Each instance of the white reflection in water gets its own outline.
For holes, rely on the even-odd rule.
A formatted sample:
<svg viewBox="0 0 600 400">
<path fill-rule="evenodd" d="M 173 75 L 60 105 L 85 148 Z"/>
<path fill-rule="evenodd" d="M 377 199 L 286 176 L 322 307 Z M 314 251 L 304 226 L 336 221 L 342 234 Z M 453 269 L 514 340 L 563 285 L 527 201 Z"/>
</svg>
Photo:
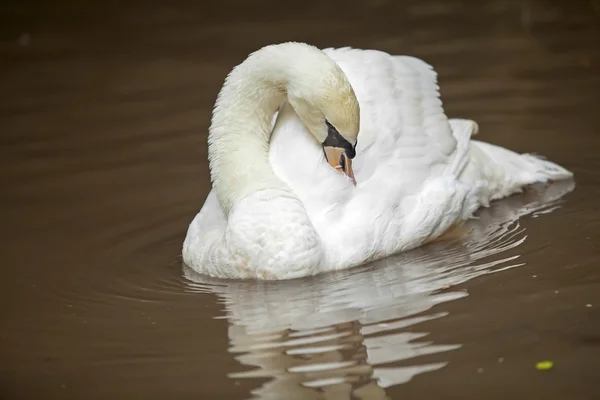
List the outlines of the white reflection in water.
<svg viewBox="0 0 600 400">
<path fill-rule="evenodd" d="M 451 288 L 475 277 L 519 266 L 514 249 L 527 238 L 517 219 L 527 214 L 539 215 L 556 209 L 562 196 L 574 188 L 574 183 L 570 181 L 547 186 L 532 187 L 525 194 L 498 202 L 478 214 L 478 218 L 468 222 L 468 236 L 453 241 L 436 243 L 359 268 L 305 279 L 283 282 L 227 281 L 206 278 L 185 267 L 184 274 L 190 281 L 190 291 L 215 293 L 225 304 L 230 344 L 229 351 L 235 354 L 238 362 L 253 369 L 243 368 L 229 375 L 232 379 L 269 378 L 267 382 L 252 392 L 256 399 L 347 399 L 387 399 L 385 388 L 410 381 L 415 375 L 444 368 L 443 353 L 460 349 L 460 343 L 437 344 L 427 340 L 428 332 L 419 331 L 417 324 L 446 316 L 444 312 L 429 311 L 436 304 L 465 297 L 468 292 Z M 419 356 L 438 354 L 441 361 L 429 363 L 419 362 Z"/>
</svg>

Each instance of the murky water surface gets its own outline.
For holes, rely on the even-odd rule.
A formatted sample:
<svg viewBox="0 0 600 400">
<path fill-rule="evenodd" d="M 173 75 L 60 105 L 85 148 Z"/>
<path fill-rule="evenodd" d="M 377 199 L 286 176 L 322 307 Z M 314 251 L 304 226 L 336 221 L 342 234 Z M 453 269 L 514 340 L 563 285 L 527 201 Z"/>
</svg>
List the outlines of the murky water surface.
<svg viewBox="0 0 600 400">
<path fill-rule="evenodd" d="M 0 7 L 0 169 L 1 173 L 0 288 L 0 398 L 130 399 L 202 398 L 211 399 L 331 399 L 470 398 L 600 399 L 600 209 L 597 202 L 600 194 L 600 4 L 596 1 L 424 1 L 268 2 L 152 2 L 130 1 L 45 3 L 12 0 Z M 576 172 L 576 181 L 532 188 L 525 193 L 497 203 L 470 223 L 471 234 L 464 240 L 435 244 L 347 272 L 282 283 L 214 281 L 182 268 L 179 255 L 186 228 L 209 192 L 206 139 L 212 104 L 226 73 L 254 49 L 285 40 L 307 41 L 322 47 L 348 45 L 422 57 L 437 67 L 448 115 L 478 120 L 481 139 L 519 151 L 540 153 Z M 555 361 L 552 371 L 537 371 L 534 365 L 541 360 Z"/>
</svg>

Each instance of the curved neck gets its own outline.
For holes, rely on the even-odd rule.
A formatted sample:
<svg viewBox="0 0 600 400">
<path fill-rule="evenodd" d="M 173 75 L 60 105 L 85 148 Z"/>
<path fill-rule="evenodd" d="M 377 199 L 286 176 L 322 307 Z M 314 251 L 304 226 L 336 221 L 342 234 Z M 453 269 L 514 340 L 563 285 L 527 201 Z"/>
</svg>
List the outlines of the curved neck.
<svg viewBox="0 0 600 400">
<path fill-rule="evenodd" d="M 217 98 L 209 133 L 209 145 L 208 150 L 212 184 L 223 211 L 227 215 L 234 204 L 252 192 L 263 189 L 280 189 L 290 192 L 292 191 L 276 176 L 269 162 L 269 145 L 274 114 L 286 98 L 286 91 L 289 80 L 288 71 L 293 71 L 293 59 L 286 47 L 293 46 L 295 51 L 298 44 L 286 44 L 266 47 L 252 54 L 229 74 Z"/>
</svg>

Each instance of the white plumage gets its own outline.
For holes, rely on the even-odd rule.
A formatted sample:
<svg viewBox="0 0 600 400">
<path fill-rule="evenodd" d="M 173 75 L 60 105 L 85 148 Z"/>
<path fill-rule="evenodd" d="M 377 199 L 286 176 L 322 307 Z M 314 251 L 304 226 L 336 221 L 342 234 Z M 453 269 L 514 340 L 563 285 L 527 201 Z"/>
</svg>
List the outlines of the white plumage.
<svg viewBox="0 0 600 400">
<path fill-rule="evenodd" d="M 475 121 L 446 118 L 440 98 L 436 74 L 432 67 L 417 58 L 391 55 L 380 51 L 345 48 L 320 50 L 306 44 L 286 43 L 264 48 L 252 54 L 230 74 L 217 100 L 209 137 L 209 147 L 213 188 L 200 212 L 191 223 L 183 247 L 183 261 L 198 273 L 227 278 L 287 279 L 353 267 L 422 245 L 471 217 L 478 207 L 520 191 L 526 184 L 570 178 L 572 173 L 557 165 L 530 155 L 520 155 L 500 147 L 472 140 L 478 129 Z M 324 118 L 334 118 L 349 142 L 355 140 L 353 124 L 360 126 L 353 165 L 357 185 L 331 167 L 324 158 L 322 147 Z M 354 93 L 360 107 L 360 118 L 354 114 Z M 273 115 L 280 105 L 273 127 Z"/>
</svg>

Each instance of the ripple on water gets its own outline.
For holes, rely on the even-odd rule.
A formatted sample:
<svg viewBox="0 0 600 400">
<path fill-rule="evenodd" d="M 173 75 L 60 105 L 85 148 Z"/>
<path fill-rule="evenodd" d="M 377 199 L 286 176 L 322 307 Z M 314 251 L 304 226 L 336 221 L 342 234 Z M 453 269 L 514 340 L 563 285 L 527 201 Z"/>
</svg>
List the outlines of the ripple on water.
<svg viewBox="0 0 600 400">
<path fill-rule="evenodd" d="M 44 289 L 44 296 L 59 298 L 67 305 L 67 312 L 74 310 L 84 311 L 99 306 L 118 307 L 129 302 L 133 308 L 142 303 L 161 303 L 168 307 L 180 307 L 184 299 L 194 295 L 185 290 L 187 280 L 181 275 L 181 258 L 178 253 L 166 254 L 161 250 L 166 247 L 180 249 L 182 237 L 180 232 L 181 210 L 174 206 L 166 218 L 164 212 L 156 212 L 160 217 L 149 214 L 144 220 L 123 218 L 120 224 L 115 224 L 99 229 L 96 238 L 95 248 L 80 250 L 83 254 L 76 253 L 73 257 L 80 259 L 82 266 L 66 274 L 56 274 L 55 280 L 48 280 Z M 89 258 L 88 251 L 94 256 Z"/>
<path fill-rule="evenodd" d="M 306 395 L 313 399 L 317 391 L 337 393 L 341 396 L 355 396 L 360 398 L 387 399 L 384 388 L 408 382 L 416 375 L 443 368 L 447 361 L 420 363 L 418 357 L 435 354 L 443 359 L 443 354 L 461 348 L 459 343 L 436 344 L 426 339 L 429 333 L 418 331 L 418 324 L 443 317 L 448 313 L 430 311 L 434 305 L 468 296 L 466 291 L 451 288 L 473 278 L 519 266 L 517 254 L 513 250 L 526 240 L 525 230 L 518 223 L 519 217 L 529 214 L 540 215 L 559 207 L 561 197 L 574 188 L 574 182 L 564 182 L 548 186 L 540 185 L 527 190 L 525 194 L 501 201 L 479 213 L 478 218 L 468 222 L 469 236 L 453 242 L 437 243 L 348 271 L 291 281 L 275 282 L 223 281 L 204 277 L 184 266 L 184 275 L 188 280 L 187 291 L 194 293 L 215 293 L 224 304 L 228 322 L 229 350 L 240 364 L 240 371 L 229 374 L 232 379 L 271 379 L 253 391 L 255 398 L 275 399 Z"/>
</svg>

